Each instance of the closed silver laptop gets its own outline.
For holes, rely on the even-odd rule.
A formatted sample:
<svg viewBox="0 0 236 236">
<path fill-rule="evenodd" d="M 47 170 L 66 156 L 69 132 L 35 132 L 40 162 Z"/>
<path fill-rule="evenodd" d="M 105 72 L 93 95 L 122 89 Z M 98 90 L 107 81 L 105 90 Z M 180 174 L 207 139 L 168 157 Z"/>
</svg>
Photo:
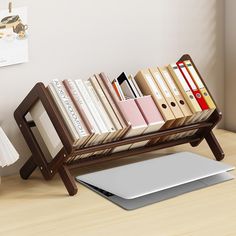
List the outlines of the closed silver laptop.
<svg viewBox="0 0 236 236">
<path fill-rule="evenodd" d="M 181 194 L 232 179 L 234 177 L 227 172 L 235 168 L 234 167 L 224 163 L 215 161 L 190 152 L 182 152 L 174 154 L 168 155 L 143 161 L 121 166 L 108 169 L 87 174 L 76 177 L 76 180 L 115 203 L 126 209 L 135 209 L 146 205 L 173 197 Z"/>
</svg>

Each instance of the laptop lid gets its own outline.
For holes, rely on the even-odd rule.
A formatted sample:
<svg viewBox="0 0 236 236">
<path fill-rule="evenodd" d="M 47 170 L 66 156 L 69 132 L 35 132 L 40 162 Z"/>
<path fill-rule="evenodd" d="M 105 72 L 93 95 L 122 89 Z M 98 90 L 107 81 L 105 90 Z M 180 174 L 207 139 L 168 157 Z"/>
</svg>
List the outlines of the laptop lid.
<svg viewBox="0 0 236 236">
<path fill-rule="evenodd" d="M 157 158 L 112 168 L 87 174 L 76 177 L 77 180 L 84 182 L 126 199 L 132 199 L 149 194 L 184 184 L 221 173 L 234 169 L 234 167 L 227 164 L 215 161 L 190 152 L 182 152 L 174 154 L 168 155 Z"/>
</svg>

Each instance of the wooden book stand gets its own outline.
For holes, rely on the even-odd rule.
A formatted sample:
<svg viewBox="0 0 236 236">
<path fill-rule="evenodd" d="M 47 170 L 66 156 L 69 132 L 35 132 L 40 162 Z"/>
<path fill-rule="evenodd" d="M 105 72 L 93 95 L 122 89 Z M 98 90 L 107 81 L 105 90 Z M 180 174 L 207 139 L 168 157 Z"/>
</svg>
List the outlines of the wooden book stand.
<svg viewBox="0 0 236 236">
<path fill-rule="evenodd" d="M 63 121 L 62 117 L 49 94 L 43 83 L 37 83 L 18 107 L 14 114 L 15 119 L 30 149 L 32 154 L 20 170 L 20 174 L 23 179 L 28 179 L 37 166 L 41 170 L 42 174 L 46 180 L 52 179 L 55 174 L 59 173 L 62 180 L 70 196 L 71 195 L 75 195 L 78 189 L 74 178 L 70 172 L 71 169 L 98 163 L 111 161 L 120 158 L 165 148 L 174 146 L 186 143 L 190 143 L 194 147 L 199 145 L 204 138 L 206 140 L 216 159 L 219 161 L 224 158 L 224 154 L 212 130 L 221 119 L 223 114 L 217 108 L 212 114 L 207 121 L 166 130 L 162 130 L 157 132 L 129 138 L 89 147 L 77 149 L 73 147 L 71 138 Z M 26 115 L 38 100 L 41 101 L 59 136 L 63 145 L 63 147 L 57 155 L 49 163 L 46 159 L 35 136 L 32 131 L 32 127 L 36 126 L 33 121 L 27 121 Z M 198 131 L 194 135 L 176 140 L 165 141 L 160 143 L 149 145 L 139 148 L 105 155 L 95 156 L 77 160 L 71 163 L 67 162 L 69 158 L 82 154 L 91 153 L 102 150 L 146 140 L 154 140 L 159 137 L 163 137 L 192 130 Z M 180 58 L 180 61 L 189 60 L 194 64 L 190 56 L 189 55 L 185 55 Z M 205 81 L 201 78 L 203 82 Z"/>
</svg>

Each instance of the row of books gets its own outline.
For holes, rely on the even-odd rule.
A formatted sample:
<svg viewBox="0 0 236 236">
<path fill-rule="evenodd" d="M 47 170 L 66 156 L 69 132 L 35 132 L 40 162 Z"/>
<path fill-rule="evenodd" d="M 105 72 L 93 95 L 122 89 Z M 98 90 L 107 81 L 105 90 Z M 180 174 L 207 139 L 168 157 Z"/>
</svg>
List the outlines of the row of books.
<svg viewBox="0 0 236 236">
<path fill-rule="evenodd" d="M 155 67 L 139 71 L 134 77 L 130 75 L 128 76 L 123 72 L 120 76 L 111 82 L 107 76 L 103 73 L 97 74 L 91 77 L 87 80 L 73 80 L 69 79 L 62 81 L 55 79 L 49 84 L 47 88 L 66 125 L 73 141 L 74 147 L 86 147 L 112 141 L 154 132 L 163 129 L 171 128 L 203 121 L 207 120 L 216 107 L 213 101 L 193 64 L 189 61 L 184 61 L 171 64 L 164 67 Z M 61 150 L 62 144 L 49 118 L 40 101 L 30 111 L 32 117 L 35 122 L 42 137 L 52 157 L 54 157 Z M 146 145 L 150 141 L 145 141 L 137 143 L 126 145 L 103 151 L 72 157 L 69 161 L 79 158 L 84 158 L 92 155 L 105 154 L 109 152 L 116 152 L 139 147 Z M 163 141 L 167 139 L 174 139 L 192 135 L 195 131 L 189 131 L 184 133 L 173 135 L 167 138 L 153 140 L 150 142 L 155 143 Z"/>
</svg>

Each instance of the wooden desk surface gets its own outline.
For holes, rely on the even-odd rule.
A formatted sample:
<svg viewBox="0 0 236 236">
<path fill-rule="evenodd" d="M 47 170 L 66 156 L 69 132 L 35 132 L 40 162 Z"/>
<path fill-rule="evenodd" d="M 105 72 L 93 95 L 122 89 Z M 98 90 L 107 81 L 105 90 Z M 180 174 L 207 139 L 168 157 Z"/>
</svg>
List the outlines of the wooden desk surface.
<svg viewBox="0 0 236 236">
<path fill-rule="evenodd" d="M 184 236 L 188 235 L 195 236 L 201 236 L 205 235 L 210 236 L 236 236 L 236 180 L 230 181 L 207 188 L 189 193 L 133 211 L 126 211 L 106 200 L 95 193 L 80 185 L 78 194 L 73 197 L 69 197 L 62 183 L 58 177 L 49 182 L 44 180 L 38 171 L 27 181 L 23 180 L 18 176 L 4 177 L 0 186 L 0 236 L 11 235 L 17 236 L 24 235 L 48 235 L 52 236 L 67 235 L 115 235 L 142 236 L 146 235 L 165 236 Z M 236 166 L 236 134 L 222 130 L 216 130 L 215 132 L 226 154 L 224 162 L 232 164 Z M 172 148 L 162 151 L 145 154 L 138 158 L 129 158 L 128 162 L 145 158 L 153 157 L 156 153 L 170 153 L 176 151 L 192 151 L 213 158 L 212 153 L 204 141 L 198 148 L 191 148 L 190 145 L 183 145 L 176 148 Z M 127 161 L 121 160 L 113 164 L 127 163 Z M 84 168 L 83 170 L 76 171 L 81 173 L 85 172 Z"/>
</svg>

